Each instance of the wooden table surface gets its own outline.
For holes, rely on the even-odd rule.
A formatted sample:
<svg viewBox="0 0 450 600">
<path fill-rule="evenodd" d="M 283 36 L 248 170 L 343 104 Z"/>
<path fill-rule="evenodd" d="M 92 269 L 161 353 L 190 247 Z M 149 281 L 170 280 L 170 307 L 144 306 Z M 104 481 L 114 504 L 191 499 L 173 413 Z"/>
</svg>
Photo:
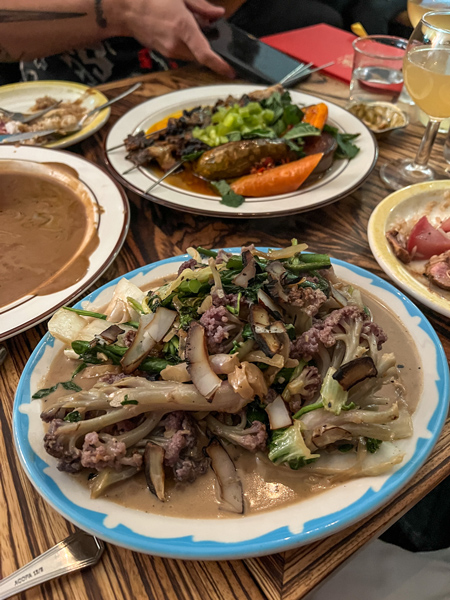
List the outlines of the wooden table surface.
<svg viewBox="0 0 450 600">
<path fill-rule="evenodd" d="M 302 598 L 373 537 L 377 536 L 450 473 L 450 424 L 448 420 L 437 445 L 426 464 L 403 490 L 383 508 L 363 521 L 328 538 L 281 554 L 240 561 L 206 562 L 188 562 L 143 555 L 108 544 L 100 564 L 91 569 L 69 575 L 29 591 L 20 597 L 34 600 L 49 599 L 105 600 L 116 599 L 216 600 L 249 599 L 292 600 Z M 324 208 L 290 217 L 248 220 L 229 220 L 189 215 L 153 204 L 130 193 L 131 227 L 122 251 L 97 285 L 137 267 L 182 252 L 189 246 L 222 247 L 252 243 L 271 246 L 285 245 L 294 237 L 309 244 L 314 251 L 327 253 L 365 268 L 385 278 L 371 254 L 367 240 L 366 229 L 371 211 L 388 193 L 378 177 L 378 165 L 388 158 L 413 156 L 423 132 L 423 126 L 414 124 L 380 141 L 379 162 L 363 186 L 343 200 Z M 74 527 L 45 503 L 23 473 L 13 446 L 11 424 L 14 393 L 24 365 L 46 329 L 45 323 L 7 341 L 9 356 L 0 370 L 0 545 L 0 576 L 5 577 L 74 531 Z M 101 145 L 109 127 L 131 107 L 149 98 L 183 88 L 224 82 L 211 73 L 192 66 L 177 71 L 152 74 L 141 78 L 145 83 L 136 93 L 113 106 L 111 120 L 101 131 L 72 149 L 99 164 L 103 164 Z M 348 88 L 342 83 L 317 74 L 298 88 L 341 105 L 345 105 Z M 435 328 L 444 346 L 446 354 L 450 358 L 450 330 L 448 320 L 420 306 Z M 100 88 L 112 97 L 133 82 L 128 80 L 105 85 Z M 432 154 L 432 163 L 442 163 L 443 136 L 439 135 Z"/>
</svg>

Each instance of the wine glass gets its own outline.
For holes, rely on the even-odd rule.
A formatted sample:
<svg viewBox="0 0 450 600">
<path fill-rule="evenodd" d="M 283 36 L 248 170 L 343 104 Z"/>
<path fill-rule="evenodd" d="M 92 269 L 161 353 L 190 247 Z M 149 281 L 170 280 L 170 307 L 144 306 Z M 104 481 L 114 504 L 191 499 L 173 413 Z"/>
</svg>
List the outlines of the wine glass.
<svg viewBox="0 0 450 600">
<path fill-rule="evenodd" d="M 448 11 L 432 11 L 424 14 L 415 28 L 408 43 L 403 66 L 404 83 L 415 104 L 429 116 L 428 124 L 414 160 L 407 159 L 392 161 L 383 165 L 380 170 L 380 177 L 390 189 L 399 189 L 411 184 L 447 178 L 448 176 L 444 170 L 434 169 L 428 165 L 430 153 L 441 121 L 450 117 L 450 10 Z"/>
<path fill-rule="evenodd" d="M 412 27 L 416 27 L 422 17 L 429 11 L 450 11 L 450 0 L 408 0 L 407 7 L 408 16 L 411 23 Z"/>
</svg>

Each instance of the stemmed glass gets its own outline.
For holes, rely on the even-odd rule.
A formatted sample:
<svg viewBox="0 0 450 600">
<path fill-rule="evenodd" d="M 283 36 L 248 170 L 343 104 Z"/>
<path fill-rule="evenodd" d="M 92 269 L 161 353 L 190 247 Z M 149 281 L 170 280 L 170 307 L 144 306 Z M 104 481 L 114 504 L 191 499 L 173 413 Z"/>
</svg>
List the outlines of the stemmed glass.
<svg viewBox="0 0 450 600">
<path fill-rule="evenodd" d="M 407 5 L 407 10 L 409 19 L 413 27 L 416 27 L 420 20 L 427 12 L 434 11 L 450 11 L 450 0 L 408 0 Z"/>
<path fill-rule="evenodd" d="M 421 19 L 415 28 L 409 40 L 404 60 L 403 71 L 405 86 L 416 105 L 429 116 L 429 121 L 414 161 L 407 159 L 392 161 L 383 165 L 380 170 L 381 180 L 392 189 L 399 189 L 408 185 L 421 182 L 448 178 L 444 170 L 431 168 L 428 164 L 430 153 L 441 121 L 450 117 L 450 11 L 429 11 Z"/>
</svg>

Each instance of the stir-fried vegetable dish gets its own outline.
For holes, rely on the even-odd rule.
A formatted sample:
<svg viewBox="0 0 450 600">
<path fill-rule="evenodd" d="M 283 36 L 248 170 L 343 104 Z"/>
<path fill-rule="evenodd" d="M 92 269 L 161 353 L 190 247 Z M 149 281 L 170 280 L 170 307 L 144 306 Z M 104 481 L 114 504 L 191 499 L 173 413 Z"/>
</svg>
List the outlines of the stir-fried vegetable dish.
<svg viewBox="0 0 450 600">
<path fill-rule="evenodd" d="M 180 117 L 168 118 L 167 125 L 158 130 L 147 134 L 143 131 L 126 139 L 127 158 L 137 166 L 158 165 L 164 173 L 179 165 L 181 169 L 210 184 L 222 197 L 222 202 L 230 206 L 238 207 L 246 197 L 272 196 L 296 191 L 310 176 L 317 177 L 329 169 L 334 160 L 344 158 L 351 159 L 358 153 L 358 147 L 352 142 L 358 135 L 342 133 L 327 124 L 328 106 L 322 103 L 306 107 L 301 107 L 293 103 L 290 94 L 279 85 L 267 89 L 246 94 L 240 98 L 229 97 L 219 101 L 213 106 L 199 106 L 184 111 Z"/>
<path fill-rule="evenodd" d="M 57 459 L 59 469 L 73 474 L 84 470 L 89 476 L 92 497 L 100 496 L 113 485 L 144 471 L 149 493 L 165 502 L 167 480 L 175 480 L 182 489 L 213 469 L 217 499 L 221 509 L 243 514 L 245 492 L 232 456 L 237 452 L 253 454 L 285 473 L 305 469 L 317 474 L 330 472 L 330 460 L 344 455 L 353 457 L 352 466 L 341 471 L 338 480 L 384 472 L 402 460 L 402 455 L 383 451 L 392 441 L 412 436 L 412 424 L 394 354 L 382 352 L 387 336 L 374 319 L 359 290 L 336 277 L 328 255 L 305 252 L 306 246 L 293 240 L 290 247 L 265 253 L 250 245 L 238 255 L 199 248 L 189 249 L 190 259 L 179 267 L 178 274 L 153 291 L 145 292 L 124 278 L 117 285 L 109 305 L 100 312 L 62 308 L 51 319 L 48 330 L 66 345 L 65 355 L 73 362 L 73 375 L 68 381 L 52 381 L 50 387 L 37 391 L 33 397 L 43 399 L 42 419 L 49 425 L 44 440 L 46 451 Z"/>
</svg>

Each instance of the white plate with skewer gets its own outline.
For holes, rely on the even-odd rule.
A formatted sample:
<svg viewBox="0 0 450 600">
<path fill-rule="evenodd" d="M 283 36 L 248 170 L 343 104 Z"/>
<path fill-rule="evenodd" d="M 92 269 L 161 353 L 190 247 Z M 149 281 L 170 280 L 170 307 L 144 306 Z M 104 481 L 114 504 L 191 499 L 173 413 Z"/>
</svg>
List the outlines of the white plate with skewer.
<svg viewBox="0 0 450 600">
<path fill-rule="evenodd" d="M 108 167 L 116 178 L 128 189 L 155 202 L 186 212 L 231 218 L 267 217 L 298 213 L 311 210 L 334 202 L 348 195 L 362 185 L 374 167 L 378 156 L 378 147 L 373 135 L 360 120 L 344 109 L 330 102 L 326 102 L 329 112 L 327 123 L 343 133 L 359 134 L 355 142 L 360 150 L 352 160 L 337 159 L 323 177 L 310 183 L 306 182 L 299 190 L 284 195 L 248 198 L 238 209 L 221 204 L 221 198 L 212 191 L 208 194 L 175 186 L 169 178 L 152 189 L 150 194 L 146 194 L 146 190 L 161 177 L 161 172 L 147 167 L 132 168 L 133 164 L 127 157 L 127 151 L 123 145 L 112 151 L 107 150 L 122 144 L 128 135 L 147 131 L 156 124 L 177 112 L 199 106 L 210 106 L 232 94 L 235 98 L 264 87 L 251 85 L 233 85 L 227 84 L 201 87 L 182 90 L 151 99 L 136 106 L 117 121 L 108 134 L 105 144 L 105 157 Z M 290 91 L 292 101 L 301 106 L 306 106 L 322 102 L 321 98 L 295 91 Z"/>
</svg>

